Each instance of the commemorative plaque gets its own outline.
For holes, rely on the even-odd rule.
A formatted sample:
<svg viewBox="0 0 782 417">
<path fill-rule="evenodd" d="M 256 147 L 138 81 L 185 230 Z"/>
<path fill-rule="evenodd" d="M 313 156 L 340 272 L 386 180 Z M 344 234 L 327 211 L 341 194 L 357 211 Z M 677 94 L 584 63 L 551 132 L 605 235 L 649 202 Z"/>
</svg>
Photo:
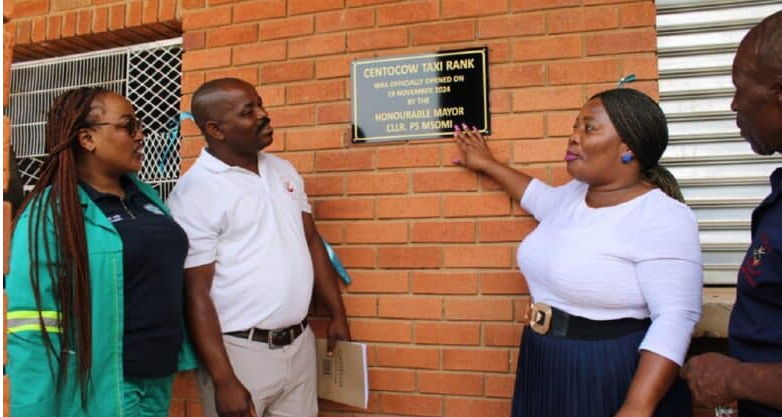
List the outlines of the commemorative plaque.
<svg viewBox="0 0 782 417">
<path fill-rule="evenodd" d="M 487 48 L 472 49 L 377 59 L 355 60 L 351 68 L 353 128 L 353 142 L 371 142 L 433 138 L 453 135 L 454 127 L 463 123 L 476 128 L 486 135 L 490 132 L 488 98 Z"/>
</svg>

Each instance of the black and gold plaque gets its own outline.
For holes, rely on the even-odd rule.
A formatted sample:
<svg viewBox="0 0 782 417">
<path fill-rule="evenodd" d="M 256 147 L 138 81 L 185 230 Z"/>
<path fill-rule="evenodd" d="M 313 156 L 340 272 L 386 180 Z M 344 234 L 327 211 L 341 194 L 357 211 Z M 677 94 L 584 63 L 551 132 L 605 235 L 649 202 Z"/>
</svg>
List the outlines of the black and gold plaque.
<svg viewBox="0 0 782 417">
<path fill-rule="evenodd" d="M 357 60 L 352 63 L 351 73 L 352 87 L 353 142 L 369 142 L 434 138 L 452 135 L 456 125 L 464 123 L 471 127 L 475 126 L 484 134 L 489 134 L 487 48 L 472 49 L 376 59 Z"/>
</svg>

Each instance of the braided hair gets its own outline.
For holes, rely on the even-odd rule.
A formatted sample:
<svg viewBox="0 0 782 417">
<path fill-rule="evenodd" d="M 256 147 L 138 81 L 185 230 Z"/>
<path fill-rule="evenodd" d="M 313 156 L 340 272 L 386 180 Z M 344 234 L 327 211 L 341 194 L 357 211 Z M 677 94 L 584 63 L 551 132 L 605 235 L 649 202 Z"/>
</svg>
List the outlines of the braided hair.
<svg viewBox="0 0 782 417">
<path fill-rule="evenodd" d="M 683 195 L 676 179 L 667 169 L 659 165 L 659 161 L 668 144 L 669 137 L 666 119 L 658 104 L 647 95 L 637 90 L 625 88 L 602 91 L 589 99 L 600 99 L 613 125 L 623 142 L 627 144 L 641 165 L 643 178 L 657 187 L 671 197 L 684 203 Z"/>
<path fill-rule="evenodd" d="M 68 91 L 55 98 L 49 110 L 45 146 L 48 156 L 40 169 L 40 178 L 22 205 L 20 212 L 29 206 L 30 212 L 29 229 L 30 277 L 45 345 L 58 360 L 59 377 L 58 384 L 62 384 L 67 376 L 69 356 L 75 353 L 83 403 L 86 399 L 86 389 L 92 364 L 91 296 L 88 255 L 83 213 L 78 194 L 77 159 L 80 148 L 78 137 L 80 130 L 89 126 L 94 100 L 110 90 L 98 87 L 86 87 Z M 45 325 L 42 314 L 40 270 L 48 269 L 55 298 L 56 307 L 60 312 L 60 344 L 58 352 Z M 49 241 L 52 235 L 56 242 Z"/>
</svg>

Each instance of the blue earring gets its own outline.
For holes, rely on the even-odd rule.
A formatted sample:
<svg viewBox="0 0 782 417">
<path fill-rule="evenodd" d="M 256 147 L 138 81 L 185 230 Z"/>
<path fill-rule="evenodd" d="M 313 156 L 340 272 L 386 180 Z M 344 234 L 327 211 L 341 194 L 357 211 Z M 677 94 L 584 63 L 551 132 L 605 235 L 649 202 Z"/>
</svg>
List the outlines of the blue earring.
<svg viewBox="0 0 782 417">
<path fill-rule="evenodd" d="M 621 160 L 623 164 L 627 164 L 631 162 L 633 158 L 632 154 L 628 153 L 626 153 L 621 156 Z"/>
</svg>

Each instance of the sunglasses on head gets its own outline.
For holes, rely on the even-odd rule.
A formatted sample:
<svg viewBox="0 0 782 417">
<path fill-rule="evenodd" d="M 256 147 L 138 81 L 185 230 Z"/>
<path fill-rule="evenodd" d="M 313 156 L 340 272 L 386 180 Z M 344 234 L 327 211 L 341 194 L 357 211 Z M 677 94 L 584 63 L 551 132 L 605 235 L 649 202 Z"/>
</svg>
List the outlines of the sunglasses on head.
<svg viewBox="0 0 782 417">
<path fill-rule="evenodd" d="M 141 120 L 137 117 L 132 117 L 127 120 L 128 121 L 116 123 L 107 122 L 95 123 L 89 124 L 89 127 L 107 125 L 113 126 L 117 128 L 121 128 L 126 130 L 131 137 L 135 136 L 138 132 L 143 130 L 143 126 Z"/>
</svg>

